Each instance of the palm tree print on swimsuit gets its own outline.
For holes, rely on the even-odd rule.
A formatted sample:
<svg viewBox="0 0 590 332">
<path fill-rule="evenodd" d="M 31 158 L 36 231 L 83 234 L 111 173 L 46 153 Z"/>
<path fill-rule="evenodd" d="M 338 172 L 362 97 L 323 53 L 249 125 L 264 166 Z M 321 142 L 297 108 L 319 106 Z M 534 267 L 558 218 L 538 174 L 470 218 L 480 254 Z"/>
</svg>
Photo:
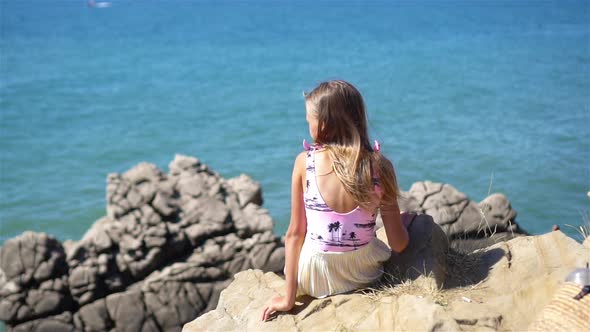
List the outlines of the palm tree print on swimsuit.
<svg viewBox="0 0 590 332">
<path fill-rule="evenodd" d="M 376 221 L 370 220 L 366 222 L 368 223 L 355 223 L 354 226 L 357 230 L 358 231 L 362 232 L 365 234 L 369 235 L 373 235 L 375 232 Z M 357 235 L 359 234 L 354 234 Z"/>
<path fill-rule="evenodd" d="M 308 209 L 318 211 L 325 211 L 329 212 L 332 211 L 327 205 L 326 203 L 322 202 L 319 201 L 318 197 L 314 195 L 314 196 L 310 197 L 312 198 L 304 196 L 304 204 L 306 209 Z"/>
<path fill-rule="evenodd" d="M 353 241 L 354 250 L 358 249 L 356 247 L 356 242 L 359 240 L 356 238 L 356 234 L 355 232 L 351 232 L 349 235 L 350 240 Z"/>
<path fill-rule="evenodd" d="M 335 221 L 337 222 L 331 223 L 328 226 L 328 232 L 331 233 L 332 237 L 332 241 L 334 241 L 334 232 L 337 232 L 342 229 L 342 225 L 339 221 Z M 341 241 L 341 236 L 338 236 L 336 242 L 340 243 Z"/>
<path fill-rule="evenodd" d="M 313 237 L 313 239 L 318 241 L 327 246 L 340 248 L 345 247 L 352 247 L 354 251 L 359 247 L 365 246 L 369 242 L 359 243 L 357 242 L 361 241 L 356 237 L 358 233 L 354 232 L 349 232 L 343 227 L 344 225 L 339 221 L 335 221 L 327 225 L 327 231 L 331 235 L 324 240 L 321 236 Z"/>
</svg>

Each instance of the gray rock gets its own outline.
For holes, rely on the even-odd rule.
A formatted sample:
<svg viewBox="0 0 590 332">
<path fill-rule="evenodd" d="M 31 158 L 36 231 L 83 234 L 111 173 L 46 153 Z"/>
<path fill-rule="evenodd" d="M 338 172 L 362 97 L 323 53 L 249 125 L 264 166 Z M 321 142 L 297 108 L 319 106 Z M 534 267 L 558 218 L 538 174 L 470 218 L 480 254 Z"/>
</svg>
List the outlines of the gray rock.
<svg viewBox="0 0 590 332">
<path fill-rule="evenodd" d="M 234 213 L 234 221 L 238 236 L 244 238 L 248 237 L 254 234 L 273 230 L 273 221 L 267 210 L 260 207 L 260 206 L 250 203 L 238 213 Z"/>
<path fill-rule="evenodd" d="M 238 200 L 241 207 L 244 207 L 250 203 L 252 203 L 260 206 L 263 204 L 262 193 L 260 184 L 245 174 L 242 174 L 238 177 L 227 180 L 228 185 L 238 194 Z"/>
<path fill-rule="evenodd" d="M 67 284 L 68 267 L 65 261 L 65 252 L 59 241 L 45 234 L 26 232 L 20 236 L 7 240 L 0 250 L 0 312 L 0 319 L 10 324 L 16 324 L 48 315 L 71 308 L 72 300 Z"/>
<path fill-rule="evenodd" d="M 180 175 L 184 173 L 191 174 L 197 174 L 201 169 L 201 164 L 199 159 L 192 157 L 179 154 L 176 154 L 174 160 L 169 163 L 170 174 L 175 176 Z"/>
<path fill-rule="evenodd" d="M 114 325 L 108 313 L 105 299 L 101 299 L 80 307 L 82 308 L 74 315 L 74 322 L 77 329 L 89 332 L 98 332 L 110 330 Z"/>
<path fill-rule="evenodd" d="M 41 319 L 31 320 L 24 323 L 12 326 L 7 330 L 10 332 L 72 332 L 79 331 L 74 326 L 71 312 L 65 311 L 57 315 L 45 317 Z"/>
<path fill-rule="evenodd" d="M 116 326 L 117 330 L 128 331 L 158 331 L 157 326 L 152 318 L 146 310 L 142 292 L 135 290 L 131 290 L 125 292 L 109 295 L 106 300 L 109 315 Z"/>
<path fill-rule="evenodd" d="M 97 220 L 79 242 L 68 241 L 66 254 L 60 243 L 44 234 L 26 233 L 5 243 L 0 250 L 0 317 L 12 330 L 149 331 L 177 331 L 185 323 L 215 307 L 221 291 L 232 279 L 234 273 L 252 267 L 282 271 L 284 263 L 284 244 L 272 232 L 273 223 L 268 211 L 260 207 L 262 196 L 259 184 L 245 175 L 226 181 L 195 158 L 177 154 L 170 165 L 170 174 L 164 174 L 153 164 L 141 163 L 122 174 L 114 173 L 108 174 L 106 193 L 107 199 L 106 216 Z"/>
<path fill-rule="evenodd" d="M 408 231 L 410 238 L 408 246 L 403 252 L 398 254 L 393 251 L 391 258 L 384 264 L 385 272 L 385 279 L 392 278 L 389 282 L 409 279 L 414 280 L 422 276 L 429 277 L 433 277 L 438 287 L 442 287 L 447 277 L 447 255 L 449 248 L 449 243 L 447 237 L 440 227 L 434 222 L 431 216 L 427 215 L 417 215 L 409 226 Z M 378 231 L 378 235 L 383 241 L 387 243 L 385 232 L 383 228 Z"/>
<path fill-rule="evenodd" d="M 496 233 L 507 233 L 518 236 L 527 234 L 515 221 L 517 213 L 512 208 L 509 201 L 504 195 L 497 193 L 491 195 L 478 203 L 471 201 L 467 196 L 448 184 L 436 183 L 429 181 L 421 181 L 413 184 L 410 189 L 399 201 L 401 211 L 415 211 L 433 216 L 434 221 L 439 224 L 450 240 L 461 239 L 483 239 L 489 238 Z M 490 242 L 486 240 L 482 240 L 480 244 L 473 246 L 480 247 Z M 495 237 L 498 241 L 501 237 Z"/>
</svg>

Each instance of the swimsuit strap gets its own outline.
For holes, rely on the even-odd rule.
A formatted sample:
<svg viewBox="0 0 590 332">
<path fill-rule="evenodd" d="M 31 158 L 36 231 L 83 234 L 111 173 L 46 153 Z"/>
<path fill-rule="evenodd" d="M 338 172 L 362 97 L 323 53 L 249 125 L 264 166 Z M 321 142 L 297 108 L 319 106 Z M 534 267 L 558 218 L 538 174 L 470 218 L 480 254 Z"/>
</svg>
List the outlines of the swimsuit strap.
<svg viewBox="0 0 590 332">
<path fill-rule="evenodd" d="M 308 143 L 306 139 L 305 140 L 304 138 L 303 143 L 304 150 L 309 151 L 311 150 L 312 146 Z"/>
<path fill-rule="evenodd" d="M 379 142 L 376 140 L 374 140 L 374 150 L 375 152 L 379 152 L 381 147 Z"/>
</svg>

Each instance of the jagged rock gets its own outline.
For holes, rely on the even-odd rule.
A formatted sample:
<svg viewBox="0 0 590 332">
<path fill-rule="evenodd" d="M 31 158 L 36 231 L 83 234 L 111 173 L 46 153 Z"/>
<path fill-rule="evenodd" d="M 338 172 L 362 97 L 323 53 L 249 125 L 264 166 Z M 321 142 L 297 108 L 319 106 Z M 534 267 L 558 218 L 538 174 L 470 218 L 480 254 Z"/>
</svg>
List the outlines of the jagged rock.
<svg viewBox="0 0 590 332">
<path fill-rule="evenodd" d="M 285 249 L 282 240 L 273 234 L 273 222 L 267 210 L 261 208 L 262 197 L 259 183 L 244 175 L 226 181 L 194 157 L 177 155 L 169 165 L 170 172 L 166 174 L 152 164 L 142 162 L 123 174 L 108 174 L 106 216 L 97 220 L 79 242 L 68 241 L 63 245 L 44 234 L 27 233 L 6 242 L 0 250 L 0 317 L 11 330 L 157 331 L 177 330 L 185 323 L 216 307 L 221 292 L 238 272 L 251 268 L 278 272 L 283 270 Z M 399 202 L 403 211 L 430 212 L 434 213 L 434 222 L 423 214 L 410 227 L 411 242 L 406 252 L 389 260 L 387 268 L 391 272 L 395 265 L 400 271 L 400 276 L 421 279 L 424 287 L 435 287 L 449 281 L 443 253 L 447 250 L 446 239 L 435 221 L 445 230 L 467 235 L 486 236 L 457 228 L 474 229 L 471 223 L 480 221 L 467 210 L 481 209 L 489 222 L 497 226 L 497 234 L 509 231 L 515 215 L 506 199 L 491 196 L 484 201 L 489 210 L 484 209 L 448 185 L 427 183 L 410 190 Z M 296 322 L 303 328 L 327 327 L 331 320 L 317 313 L 325 309 L 344 327 L 368 329 L 415 326 L 394 317 L 400 304 L 398 299 L 383 299 L 383 305 L 364 307 L 354 296 L 349 294 L 314 302 L 299 314 L 309 318 Z M 423 305 L 428 307 L 419 318 L 425 328 L 440 326 L 454 328 L 453 321 L 437 316 L 441 305 L 408 296 L 400 302 L 405 306 Z M 249 310 L 264 302 L 282 286 L 282 280 L 274 275 L 269 275 L 269 289 L 254 299 L 242 298 L 243 304 L 254 301 Z M 241 322 L 215 312 L 220 318 L 215 327 L 234 327 Z M 461 326 L 488 326 L 460 322 L 488 321 L 480 316 L 473 318 L 452 318 Z M 237 313 L 245 307 L 235 306 L 234 317 Z M 376 321 L 367 321 L 363 317 L 375 317 Z M 252 321 L 251 329 L 259 326 Z M 244 294 L 256 292 L 253 288 Z"/>
<path fill-rule="evenodd" d="M 261 188 L 259 183 L 253 180 L 245 174 L 241 174 L 239 177 L 233 178 L 228 180 L 228 183 L 238 195 L 238 199 L 241 207 L 244 207 L 250 203 L 261 206 L 263 202 L 262 197 L 262 193 Z"/>
<path fill-rule="evenodd" d="M 244 238 L 260 232 L 272 231 L 274 223 L 267 210 L 261 208 L 253 203 L 250 203 L 241 210 L 241 212 L 236 214 L 235 219 L 235 226 L 237 230 L 237 235 Z"/>
<path fill-rule="evenodd" d="M 178 330 L 182 324 L 215 307 L 220 292 L 229 282 L 234 273 L 252 267 L 281 272 L 285 263 L 283 241 L 272 233 L 273 222 L 267 211 L 258 205 L 262 202 L 260 185 L 245 175 L 227 181 L 193 157 L 177 155 L 170 165 L 170 173 L 166 174 L 150 163 L 141 163 L 122 174 L 112 173 L 107 176 L 107 215 L 94 223 L 80 241 L 67 241 L 67 254 L 59 242 L 44 234 L 28 233 L 6 242 L 0 250 L 0 317 L 12 329 L 43 329 L 47 326 L 68 330 L 99 331 L 155 331 Z M 65 310 L 70 312 L 69 316 L 54 315 Z"/>
<path fill-rule="evenodd" d="M 147 311 L 143 295 L 143 293 L 138 290 L 132 289 L 128 291 L 112 294 L 106 298 L 107 308 L 110 319 L 117 330 L 126 331 L 157 331 L 161 330 L 158 326 L 152 314 Z"/>
<path fill-rule="evenodd" d="M 9 332 L 74 332 L 78 331 L 74 325 L 72 316 L 71 312 L 65 311 L 58 315 L 45 317 L 40 319 L 30 320 L 21 324 L 14 326 L 9 329 Z"/>
<path fill-rule="evenodd" d="M 398 198 L 398 204 L 401 212 L 419 212 L 420 210 L 420 205 L 416 197 L 415 197 L 411 194 L 407 192 L 401 192 L 399 197 Z"/>
<path fill-rule="evenodd" d="M 196 174 L 200 172 L 206 172 L 210 174 L 208 167 L 200 162 L 197 158 L 180 154 L 176 154 L 174 160 L 169 163 L 170 175 L 177 176 L 184 174 L 191 175 Z"/>
<path fill-rule="evenodd" d="M 67 282 L 68 267 L 65 261 L 65 253 L 61 244 L 54 238 L 44 234 L 25 232 L 20 236 L 7 240 L 0 250 L 0 319 L 10 324 L 14 324 L 50 315 L 70 308 L 72 301 Z"/>
<path fill-rule="evenodd" d="M 292 330 L 319 331 L 325 330 L 416 331 L 444 330 L 461 331 L 523 331 L 553 296 L 566 275 L 575 267 L 583 265 L 590 253 L 589 249 L 558 231 L 543 235 L 519 237 L 478 251 L 461 259 L 448 260 L 448 269 L 453 271 L 455 279 L 461 273 L 469 282 L 461 287 L 439 288 L 430 284 L 407 281 L 401 284 L 390 284 L 378 291 L 369 291 L 331 296 L 323 299 L 315 299 L 308 296 L 298 296 L 295 308 L 291 312 L 275 314 L 269 322 L 260 322 L 263 307 L 275 296 L 285 293 L 285 280 L 273 273 L 264 273 L 259 270 L 247 270 L 236 274 L 233 282 L 222 292 L 216 309 L 184 325 L 183 332 L 204 331 L 252 330 L 259 331 Z"/>
<path fill-rule="evenodd" d="M 100 299 L 98 300 L 83 306 L 80 309 L 74 316 L 75 327 L 82 331 L 92 332 L 109 331 L 113 325 L 108 313 L 105 299 Z"/>
<path fill-rule="evenodd" d="M 448 184 L 436 183 L 429 181 L 420 181 L 414 183 L 408 192 L 404 193 L 399 201 L 401 211 L 412 211 L 431 215 L 436 223 L 440 225 L 451 241 L 453 247 L 468 250 L 485 247 L 498 242 L 508 240 L 518 236 L 528 235 L 515 221 L 517 214 L 504 194 L 494 193 L 478 203 L 471 201 L 467 196 Z"/>
</svg>

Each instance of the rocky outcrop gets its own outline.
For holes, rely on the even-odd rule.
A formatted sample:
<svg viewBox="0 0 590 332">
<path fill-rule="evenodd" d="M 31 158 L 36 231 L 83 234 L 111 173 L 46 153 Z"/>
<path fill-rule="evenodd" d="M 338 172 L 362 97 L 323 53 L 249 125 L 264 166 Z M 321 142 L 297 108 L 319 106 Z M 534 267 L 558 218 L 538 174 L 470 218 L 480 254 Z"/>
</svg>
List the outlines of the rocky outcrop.
<svg viewBox="0 0 590 332">
<path fill-rule="evenodd" d="M 413 280 L 422 279 L 421 282 L 434 282 L 433 287 L 443 287 L 447 278 L 447 258 L 449 251 L 449 242 L 445 234 L 429 215 L 417 215 L 407 227 L 410 239 L 408 246 L 401 255 L 394 252 L 388 261 L 384 264 L 385 278 L 387 282 L 399 282 L 403 280 Z M 377 231 L 377 237 L 387 244 L 387 238 L 383 227 Z"/>
<path fill-rule="evenodd" d="M 276 314 L 269 322 L 260 322 L 263 307 L 272 297 L 285 292 L 285 281 L 273 273 L 265 273 L 259 270 L 249 270 L 238 273 L 233 281 L 222 293 L 216 310 L 207 313 L 183 327 L 184 332 L 241 330 L 264 331 L 290 330 L 319 331 L 327 330 L 406 331 L 524 331 L 560 288 L 566 275 L 575 268 L 585 264 L 590 254 L 590 250 L 558 231 L 543 235 L 519 237 L 475 252 L 467 256 L 449 251 L 446 263 L 448 272 L 446 283 L 443 287 L 431 287 L 435 282 L 427 283 L 408 281 L 383 285 L 378 289 L 317 299 L 305 296 L 299 297 L 292 312 Z M 579 307 L 579 312 L 589 312 L 587 307 Z M 415 250 L 400 255 L 416 255 Z M 576 305 L 587 306 L 584 301 Z"/>
<path fill-rule="evenodd" d="M 6 322 L 21 322 L 51 315 L 72 308 L 73 304 L 67 281 L 68 266 L 66 262 L 66 256 L 62 245 L 55 239 L 45 234 L 38 234 L 31 232 L 26 232 L 20 236 L 7 241 L 0 251 L 0 265 L 1 269 L 0 278 L 0 313 L 0 319 Z"/>
<path fill-rule="evenodd" d="M 273 235 L 273 221 L 262 205 L 261 186 L 245 174 L 226 181 L 194 157 L 176 155 L 166 174 L 152 164 L 141 163 L 122 174 L 114 173 L 107 176 L 106 215 L 98 220 L 79 241 L 60 242 L 46 234 L 27 232 L 4 243 L 0 250 L 0 319 L 13 331 L 176 331 L 185 323 L 215 308 L 222 290 L 227 287 L 236 273 L 248 269 L 282 272 L 284 263 L 284 247 L 281 239 Z M 510 239 L 523 233 L 515 221 L 516 213 L 502 194 L 495 194 L 475 204 L 451 185 L 426 182 L 416 182 L 400 202 L 401 210 L 418 212 L 418 216 L 410 226 L 410 245 L 402 255 L 393 255 L 387 263 L 384 284 L 410 284 L 433 290 L 474 284 L 484 280 L 489 270 L 474 268 L 471 256 L 457 252 L 458 247 L 464 252 Z M 382 299 L 390 309 L 365 311 L 377 319 L 393 317 L 398 327 L 420 328 L 429 326 L 464 327 L 453 315 L 442 319 L 440 307 L 417 295 L 410 294 L 402 299 Z M 394 308 L 412 308 L 416 306 L 427 307 L 433 318 L 423 320 L 420 326 L 396 316 Z M 504 246 L 477 256 L 489 259 L 488 267 L 505 256 Z M 502 316 L 494 315 L 484 318 L 466 316 L 459 321 L 498 323 Z M 346 306 L 348 297 L 344 296 L 342 302 L 319 302 L 323 308 Z M 215 326 L 234 326 L 235 320 L 224 315 Z M 273 274 L 255 279 L 269 278 L 273 285 L 283 282 Z M 473 268 L 468 275 L 462 272 L 465 266 Z M 318 308 L 312 310 L 302 315 L 314 316 Z M 373 329 L 372 323 L 363 323 L 366 328 Z M 384 230 L 377 233 L 385 241 Z M 308 326 L 324 326 L 318 322 Z M 267 300 L 266 292 L 259 297 Z"/>
<path fill-rule="evenodd" d="M 467 252 L 486 247 L 502 241 L 506 241 L 519 236 L 528 235 L 518 224 L 515 219 L 517 214 L 504 194 L 496 193 L 492 194 L 478 203 L 472 201 L 463 193 L 459 191 L 450 184 L 436 183 L 429 181 L 420 181 L 414 183 L 408 192 L 403 192 L 399 202 L 401 211 L 415 212 L 430 215 L 448 236 L 452 247 Z"/>
<path fill-rule="evenodd" d="M 0 251 L 0 317 L 13 331 L 104 331 L 108 330 L 131 331 L 176 331 L 185 323 L 215 307 L 220 291 L 226 287 L 235 273 L 250 268 L 281 272 L 284 264 L 284 248 L 280 238 L 273 235 L 273 222 L 267 211 L 261 207 L 262 199 L 260 185 L 245 175 L 226 181 L 195 158 L 178 154 L 169 166 L 170 172 L 166 175 L 153 164 L 141 163 L 122 174 L 108 174 L 106 216 L 98 220 L 78 242 L 67 241 L 63 244 L 48 235 L 29 232 L 5 242 Z"/>
</svg>

